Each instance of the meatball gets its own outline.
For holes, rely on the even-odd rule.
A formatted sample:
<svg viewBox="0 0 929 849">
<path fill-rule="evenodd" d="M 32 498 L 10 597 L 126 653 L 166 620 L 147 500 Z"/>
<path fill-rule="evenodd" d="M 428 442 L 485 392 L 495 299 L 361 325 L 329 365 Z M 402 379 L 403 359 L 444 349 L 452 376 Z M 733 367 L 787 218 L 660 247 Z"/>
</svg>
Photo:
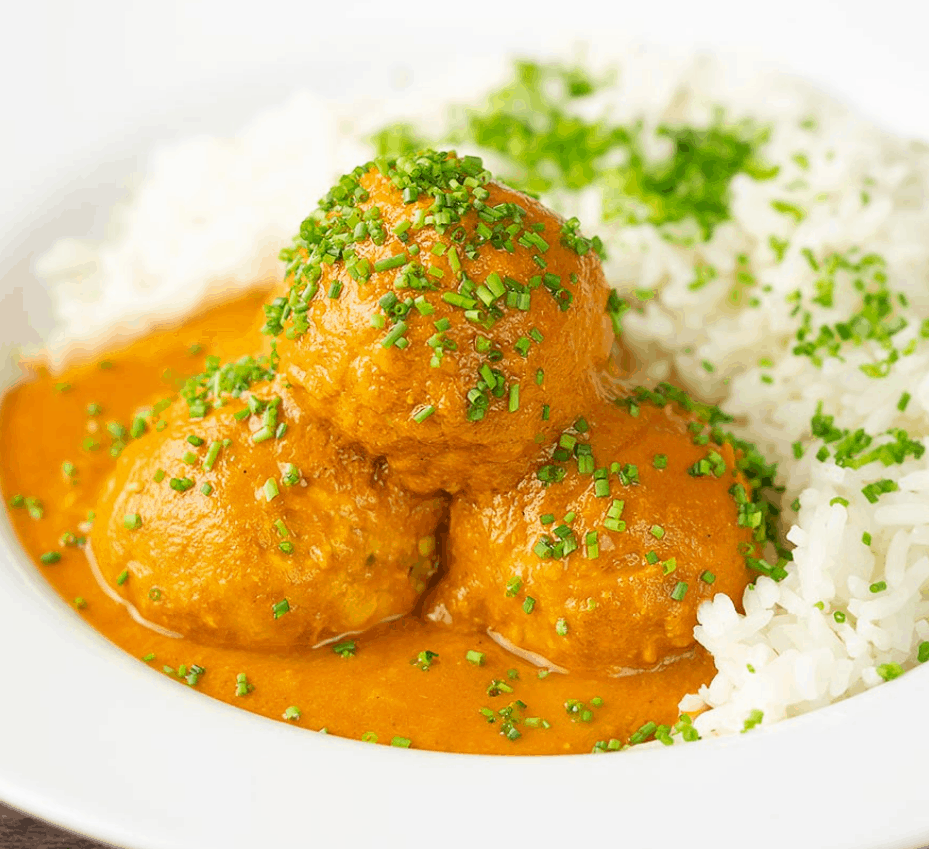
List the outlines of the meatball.
<svg viewBox="0 0 929 849">
<path fill-rule="evenodd" d="M 516 650 L 542 656 L 538 662 L 565 668 L 619 671 L 649 668 L 692 647 L 697 606 L 720 591 L 738 599 L 750 579 L 745 559 L 757 520 L 731 445 L 708 442 L 704 427 L 676 405 L 629 402 L 621 406 L 602 400 L 590 417 L 566 430 L 511 493 L 476 493 L 453 501 L 448 542 L 449 571 L 427 604 L 431 619 L 488 630 Z"/>
<path fill-rule="evenodd" d="M 373 461 L 358 451 L 343 447 L 307 411 L 313 407 L 304 390 L 280 380 L 192 419 L 184 402 L 174 404 L 164 415 L 165 428 L 134 441 L 122 453 L 100 501 L 90 541 L 100 578 L 151 622 L 198 642 L 231 647 L 270 649 L 313 645 L 409 612 L 437 567 L 436 530 L 445 513 L 443 499 L 413 495 L 397 484 L 385 461 Z"/>
<path fill-rule="evenodd" d="M 508 488 L 523 475 L 542 440 L 559 432 L 579 414 L 586 387 L 609 358 L 613 335 L 606 311 L 608 290 L 597 253 L 599 242 L 578 235 L 575 221 L 565 222 L 530 197 L 490 181 L 478 158 L 429 151 L 415 157 L 363 167 L 346 176 L 304 223 L 293 249 L 281 296 L 268 306 L 266 331 L 277 336 L 282 367 L 317 400 L 322 415 L 373 454 L 385 454 L 404 483 L 416 491 Z"/>
</svg>

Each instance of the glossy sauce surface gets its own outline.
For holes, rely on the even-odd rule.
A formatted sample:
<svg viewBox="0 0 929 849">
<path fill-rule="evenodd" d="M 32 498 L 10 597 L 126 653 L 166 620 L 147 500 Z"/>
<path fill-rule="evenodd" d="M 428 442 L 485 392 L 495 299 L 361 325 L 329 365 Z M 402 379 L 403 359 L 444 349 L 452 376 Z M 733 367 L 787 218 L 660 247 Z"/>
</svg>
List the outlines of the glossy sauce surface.
<svg viewBox="0 0 929 849">
<path fill-rule="evenodd" d="M 677 702 L 715 674 L 712 659 L 701 649 L 658 670 L 620 677 L 583 673 L 546 673 L 495 644 L 485 633 L 424 621 L 420 610 L 354 638 L 355 653 L 345 657 L 330 646 L 277 652 L 213 647 L 160 634 L 138 622 L 95 580 L 83 547 L 64 535 L 83 536 L 115 462 L 109 447 L 124 438 L 107 424 L 131 421 L 136 411 L 161 393 L 170 398 L 184 376 L 200 371 L 205 353 L 231 358 L 241 353 L 242 337 L 253 333 L 265 289 L 205 311 L 182 326 L 165 329 L 62 374 L 52 375 L 38 362 L 27 367 L 27 377 L 4 397 L 0 411 L 0 483 L 5 501 L 21 505 L 10 509 L 10 518 L 27 552 L 58 593 L 88 624 L 178 686 L 193 686 L 200 692 L 245 709 L 312 729 L 358 739 L 448 751 L 502 754 L 589 753 L 597 742 L 624 741 L 646 722 L 672 724 L 678 719 Z"/>
</svg>

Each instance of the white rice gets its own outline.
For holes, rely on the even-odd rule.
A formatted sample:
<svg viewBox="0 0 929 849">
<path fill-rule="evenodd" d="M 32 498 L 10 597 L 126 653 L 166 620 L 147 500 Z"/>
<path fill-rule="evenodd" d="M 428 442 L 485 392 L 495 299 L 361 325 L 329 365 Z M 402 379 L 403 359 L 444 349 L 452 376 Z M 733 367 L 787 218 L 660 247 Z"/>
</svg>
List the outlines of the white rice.
<svg viewBox="0 0 929 849">
<path fill-rule="evenodd" d="M 744 615 L 722 594 L 700 608 L 696 639 L 715 656 L 719 671 L 710 685 L 682 700 L 682 710 L 706 709 L 694 722 L 702 735 L 740 731 L 751 711 L 761 710 L 767 723 L 833 702 L 880 683 L 885 664 L 913 667 L 919 643 L 929 637 L 929 454 L 888 467 L 874 462 L 855 470 L 815 459 L 822 442 L 811 439 L 810 422 L 820 403 L 837 427 L 877 434 L 901 427 L 925 443 L 929 428 L 929 342 L 917 332 L 929 312 L 929 149 L 883 132 L 800 81 L 720 60 L 675 60 L 647 50 L 621 57 L 591 52 L 589 65 L 620 68 L 616 85 L 578 103 L 584 114 L 627 123 L 640 118 L 647 129 L 663 122 L 708 126 L 719 104 L 730 118 L 751 117 L 774 127 L 761 157 L 782 167 L 776 179 L 759 182 L 741 175 L 732 182 L 732 217 L 695 248 L 670 244 L 653 225 L 624 226 L 602 220 L 599 188 L 545 198 L 562 214 L 580 216 L 586 232 L 602 235 L 609 251 L 607 276 L 621 293 L 653 288 L 658 296 L 624 320 L 626 342 L 644 363 L 643 381 L 672 374 L 690 390 L 738 416 L 740 432 L 780 465 L 786 537 L 794 547 L 794 559 L 783 582 L 761 576 L 744 595 Z M 257 118 L 234 139 L 199 138 L 158 152 L 130 205 L 116 212 L 112 237 L 98 246 L 63 240 L 38 265 L 38 272 L 54 283 L 61 322 L 52 347 L 95 337 L 114 322 L 142 330 L 154 315 L 191 308 L 207 293 L 278 275 L 277 253 L 335 176 L 371 156 L 363 135 L 397 114 L 438 127 L 449 90 L 443 86 L 437 99 L 380 106 L 322 103 L 306 93 Z M 786 296 L 797 289 L 809 300 L 817 278 L 802 249 L 820 256 L 852 250 L 883 255 L 891 289 L 908 295 L 910 325 L 893 339 L 898 348 L 914 345 L 883 379 L 868 377 L 858 368 L 881 354 L 867 344 L 817 365 L 791 353 L 797 322 Z M 759 308 L 727 302 L 741 253 L 755 277 Z M 861 489 L 879 478 L 895 481 L 899 488 L 870 504 Z M 688 288 L 698 264 L 715 266 L 718 276 L 697 293 Z M 786 199 L 807 211 L 801 223 L 771 207 Z M 840 289 L 830 321 L 848 316 L 850 288 Z M 777 262 L 768 241 L 771 235 L 790 241 L 782 262 Z M 793 442 L 806 446 L 802 459 L 794 459 Z M 904 392 L 912 396 L 904 413 L 897 408 Z M 792 157 L 800 151 L 810 160 L 804 168 Z M 815 131 L 800 126 L 810 116 L 817 122 Z"/>
</svg>

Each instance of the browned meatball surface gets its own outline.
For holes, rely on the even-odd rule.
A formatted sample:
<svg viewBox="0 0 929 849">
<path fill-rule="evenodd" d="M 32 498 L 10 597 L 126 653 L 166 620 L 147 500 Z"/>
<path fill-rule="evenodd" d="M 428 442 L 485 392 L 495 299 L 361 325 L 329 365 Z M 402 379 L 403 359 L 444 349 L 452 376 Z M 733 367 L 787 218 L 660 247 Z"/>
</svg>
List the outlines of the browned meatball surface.
<svg viewBox="0 0 929 849">
<path fill-rule="evenodd" d="M 291 265 L 280 296 L 268 309 L 268 332 L 276 334 L 283 369 L 312 395 L 334 427 L 375 454 L 384 454 L 405 484 L 418 491 L 508 488 L 521 477 L 542 441 L 559 432 L 580 414 L 587 388 L 609 356 L 613 336 L 605 310 L 608 292 L 594 243 L 530 197 L 490 181 L 478 160 L 431 152 L 392 163 L 360 168 L 344 179 L 305 223 L 290 255 Z"/>
<path fill-rule="evenodd" d="M 753 532 L 744 519 L 740 528 L 738 502 L 747 496 L 731 445 L 699 444 L 704 428 L 673 405 L 634 404 L 621 406 L 602 400 L 587 417 L 566 430 L 511 493 L 476 493 L 453 501 L 448 546 L 449 570 L 430 601 L 432 619 L 487 630 L 516 649 L 540 655 L 539 662 L 565 668 L 612 671 L 651 667 L 692 647 L 697 607 L 720 591 L 738 599 L 750 579 L 744 557 Z"/>
<path fill-rule="evenodd" d="M 179 401 L 164 413 L 165 428 L 129 443 L 104 490 L 91 536 L 92 551 L 102 580 L 149 621 L 200 643 L 248 648 L 307 646 L 410 612 L 437 565 L 435 532 L 446 510 L 443 498 L 415 496 L 397 484 L 385 461 L 372 461 L 357 450 L 340 446 L 308 412 L 313 408 L 304 391 L 279 379 L 192 420 L 187 405 Z"/>
</svg>

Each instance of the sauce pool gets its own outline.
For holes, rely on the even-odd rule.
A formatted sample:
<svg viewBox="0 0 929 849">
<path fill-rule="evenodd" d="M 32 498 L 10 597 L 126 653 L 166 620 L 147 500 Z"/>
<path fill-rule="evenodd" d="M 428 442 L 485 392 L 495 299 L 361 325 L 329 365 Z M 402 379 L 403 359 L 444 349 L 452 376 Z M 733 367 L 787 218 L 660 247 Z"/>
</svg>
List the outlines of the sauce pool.
<svg viewBox="0 0 929 849">
<path fill-rule="evenodd" d="M 21 544 L 57 593 L 87 624 L 179 686 L 191 686 L 206 695 L 268 717 L 354 739 L 433 750 L 490 754 L 564 754 L 619 747 L 647 723 L 671 725 L 678 721 L 678 700 L 714 677 L 714 661 L 702 648 L 657 670 L 618 677 L 545 671 L 503 649 L 484 633 L 460 631 L 430 623 L 415 613 L 352 638 L 355 650 L 338 653 L 330 646 L 282 654 L 217 648 L 163 635 L 138 622 L 96 582 L 82 540 L 103 486 L 115 463 L 111 447 L 131 438 L 117 424 L 131 421 L 135 411 L 159 393 L 172 397 L 180 381 L 200 370 L 204 356 L 237 357 L 243 336 L 252 331 L 268 292 L 262 288 L 202 312 L 179 326 L 164 327 L 143 338 L 53 376 L 40 362 L 25 364 L 26 378 L 4 396 L 0 405 L 0 486 Z"/>
</svg>

